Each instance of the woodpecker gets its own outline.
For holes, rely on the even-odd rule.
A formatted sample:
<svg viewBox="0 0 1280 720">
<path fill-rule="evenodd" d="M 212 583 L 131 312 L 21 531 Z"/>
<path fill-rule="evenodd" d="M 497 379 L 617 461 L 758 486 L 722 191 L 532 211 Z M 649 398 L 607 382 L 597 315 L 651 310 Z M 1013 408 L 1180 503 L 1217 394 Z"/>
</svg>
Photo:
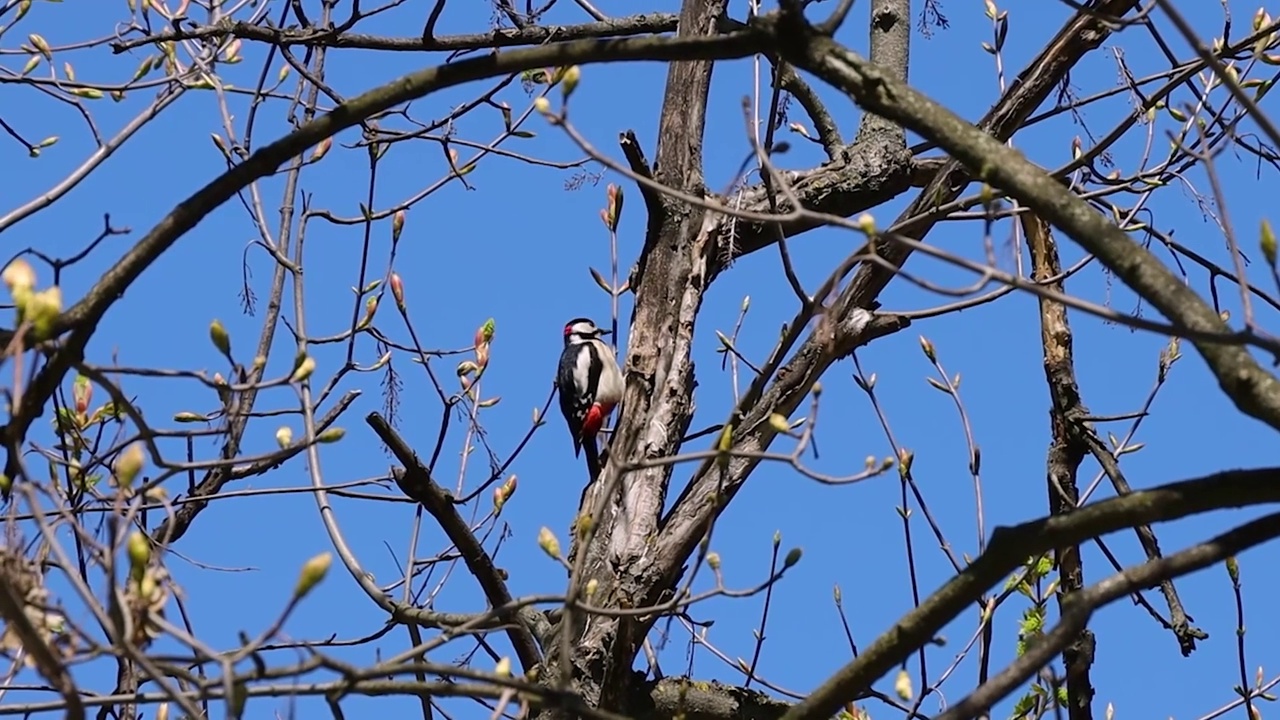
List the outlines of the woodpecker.
<svg viewBox="0 0 1280 720">
<path fill-rule="evenodd" d="M 624 380 L 612 350 L 601 338 L 611 332 L 597 327 L 591 319 L 575 318 L 563 326 L 564 348 L 560 358 L 556 379 L 561 409 L 571 435 L 577 458 L 586 447 L 588 468 L 592 481 L 597 478 L 600 470 L 596 436 L 610 414 L 622 399 L 624 388 Z"/>
</svg>

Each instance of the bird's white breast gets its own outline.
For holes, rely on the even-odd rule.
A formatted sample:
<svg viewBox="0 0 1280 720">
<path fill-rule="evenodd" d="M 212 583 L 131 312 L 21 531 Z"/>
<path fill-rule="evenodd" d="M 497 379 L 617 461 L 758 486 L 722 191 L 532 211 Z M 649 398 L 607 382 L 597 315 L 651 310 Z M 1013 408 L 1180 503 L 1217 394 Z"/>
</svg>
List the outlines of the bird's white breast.
<svg viewBox="0 0 1280 720">
<path fill-rule="evenodd" d="M 608 404 L 617 405 L 622 399 L 625 385 L 624 380 L 616 359 L 611 349 L 606 343 L 596 340 L 593 343 L 603 363 L 597 396 L 597 401 Z"/>
</svg>

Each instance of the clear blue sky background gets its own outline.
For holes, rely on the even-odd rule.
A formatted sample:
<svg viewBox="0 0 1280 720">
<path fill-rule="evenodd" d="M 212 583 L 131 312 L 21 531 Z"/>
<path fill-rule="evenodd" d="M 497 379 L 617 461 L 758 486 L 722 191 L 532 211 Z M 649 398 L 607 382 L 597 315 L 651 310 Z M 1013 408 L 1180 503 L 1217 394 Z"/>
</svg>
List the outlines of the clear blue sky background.
<svg viewBox="0 0 1280 720">
<path fill-rule="evenodd" d="M 452 183 L 410 210 L 397 261 L 420 337 L 427 347 L 466 347 L 476 326 L 493 316 L 498 327 L 484 393 L 503 399 L 482 415 L 491 445 L 504 455 L 519 441 L 549 391 L 564 321 L 582 313 L 607 321 L 610 306 L 583 264 L 608 271 L 608 240 L 597 216 L 607 181 L 622 182 L 629 197 L 619 233 L 624 274 L 640 248 L 645 223 L 638 191 L 615 175 L 572 192 L 563 185 L 574 174 L 491 156 L 468 178 L 474 192 Z M 951 400 L 925 383 L 932 371 L 915 338 L 929 336 L 947 372 L 963 375 L 961 390 L 982 454 L 986 530 L 1044 515 L 1048 408 L 1034 298 L 1015 294 L 996 303 L 924 322 L 859 352 L 900 443 L 916 452 L 915 476 L 956 553 L 977 553 L 974 499 L 961 427 Z M 776 591 L 759 673 L 775 684 L 804 693 L 851 657 L 830 597 L 839 583 L 854 634 L 863 648 L 911 606 L 896 472 L 847 488 L 821 487 L 782 467 L 762 466 L 727 511 L 714 539 L 728 584 L 743 588 L 766 577 L 773 532 L 805 556 Z M 255 342 L 272 266 L 260 250 L 248 253 L 260 316 L 242 315 L 238 296 L 244 247 L 256 233 L 238 200 L 212 213 L 130 288 L 98 330 L 88 352 L 95 363 L 226 371 L 207 339 L 208 322 L 221 317 L 243 361 Z M 103 212 L 134 235 L 111 239 L 63 280 L 67 299 L 76 300 L 131 243 L 225 166 L 208 135 L 222 130 L 213 93 L 193 92 L 164 114 L 57 205 L 6 232 L 5 255 L 31 245 L 51 255 L 70 256 L 99 231 Z M 296 493 L 215 501 L 175 549 L 213 570 L 170 555 L 168 566 L 183 588 L 196 633 L 215 648 L 234 648 L 238 631 L 255 635 L 278 614 L 305 559 L 331 547 L 310 494 Z M 1197 717 L 1231 700 L 1237 683 L 1234 601 L 1225 570 L 1216 566 L 1177 583 L 1187 610 L 1211 637 L 1188 659 L 1144 611 L 1123 600 L 1095 615 L 1097 712 L 1113 702 L 1119 717 Z M 1189 344 L 1137 438 L 1146 449 L 1123 460 L 1129 481 L 1138 489 L 1227 468 L 1273 463 L 1273 433 L 1234 412 Z M 539 527 L 549 526 L 566 542 L 584 474 L 557 416 L 514 464 L 521 486 L 501 518 L 511 535 L 497 556 L 515 595 L 561 591 L 564 573 L 535 546 Z M 743 259 L 709 291 L 698 327 L 697 429 L 725 418 L 732 396 L 713 332 L 730 330 L 744 294 L 753 298 L 740 346 L 759 361 L 796 308 L 772 250 Z M 27 137 L 61 136 L 37 161 L 9 139 L 0 137 L 0 213 L 48 189 L 93 150 L 79 113 L 28 88 L 5 84 L 0 114 Z M 951 27 L 926 38 L 913 31 L 911 82 L 971 120 L 980 117 L 1000 94 L 991 57 L 978 46 L 991 32 L 980 2 L 944 3 Z M 1078 372 L 1086 405 L 1101 415 L 1135 411 L 1151 389 L 1164 339 L 1073 313 Z M 597 146 L 617 157 L 616 133 L 632 127 L 652 159 L 665 66 L 651 63 L 586 67 L 570 118 Z M 314 335 L 331 335 L 348 326 L 362 229 L 316 222 L 307 229 L 307 326 Z M 825 377 L 818 469 L 845 474 L 893 451 L 844 361 Z M 414 522 L 411 505 L 333 499 L 341 529 L 366 569 L 383 585 L 398 577 Z M 357 638 L 382 628 L 383 617 L 338 563 L 284 628 L 291 638 Z M 56 47 L 101 37 L 126 18 L 124 2 L 41 3 L 0 42 L 0 65 L 16 71 L 26 60 L 13 49 L 34 30 Z M 747 151 L 738 102 L 750 90 L 751 62 L 721 63 L 715 75 L 706 145 L 708 182 L 723 190 Z M 344 381 L 364 393 L 342 420 L 347 439 L 320 450 L 324 480 L 332 484 L 385 474 L 390 459 L 361 418 L 383 405 L 379 374 Z M 1265 605 L 1277 592 L 1275 545 L 1243 554 L 1249 680 L 1259 664 L 1275 673 L 1280 623 Z M 1255 262 L 1253 279 L 1266 283 L 1256 243 L 1259 218 L 1271 202 L 1274 177 L 1248 157 L 1229 152 L 1219 159 L 1232 221 Z M 348 130 L 323 162 L 302 176 L 313 207 L 355 217 L 368 185 L 366 153 L 338 148 L 360 137 Z M 1084 60 L 1070 76 L 1081 96 L 1115 85 L 1118 51 L 1138 78 L 1168 68 L 1147 35 L 1133 28 Z M 1159 227 L 1224 265 L 1229 263 L 1221 234 L 1185 186 L 1162 189 L 1152 203 Z M 379 168 L 376 209 L 403 201 L 447 172 L 437 144 L 398 145 Z M 331 52 L 326 79 L 348 98 L 441 57 L 346 50 Z M 1070 14 L 1059 2 L 1011 3 L 1005 78 L 1015 76 Z M 706 638 L 730 657 L 750 658 L 762 600 L 710 600 L 691 613 L 716 622 Z M 409 441 L 426 453 L 438 432 L 439 406 L 420 368 L 397 356 L 403 388 L 399 427 Z M 207 412 L 214 395 L 192 381 L 131 381 L 125 384 L 154 423 L 184 410 Z M 818 231 L 790 243 L 802 281 L 812 289 L 862 238 L 844 231 Z M 1086 135 L 1064 116 L 1018 134 L 1016 144 L 1037 162 L 1054 168 L 1070 159 L 1072 135 Z M 58 53 L 87 82 L 124 83 L 144 56 L 98 50 Z M 1157 528 L 1164 551 L 1173 552 L 1259 513 L 1244 511 L 1205 516 Z M 922 593 L 938 588 L 952 573 L 916 508 L 911 524 Z M 583 157 L 569 140 L 535 116 L 524 126 L 538 137 L 508 142 L 508 150 L 565 162 Z M 1135 298 L 1092 267 L 1069 282 L 1071 292 L 1129 311 Z M 87 102 L 104 137 L 113 134 L 151 98 L 144 90 L 121 102 Z M 428 4 L 410 4 L 361 26 L 363 32 L 416 35 Z M 939 226 L 929 241 L 969 257 L 982 258 L 979 224 Z M 459 566 L 435 607 L 465 612 L 484 606 L 474 582 Z M 969 611 L 945 631 L 947 646 L 928 653 L 934 679 L 971 637 L 977 614 Z M 488 3 L 451 3 L 439 27 L 445 33 L 484 31 Z M 397 628 L 371 646 L 332 652 L 348 661 L 365 664 L 408 647 L 405 630 Z M 414 102 L 414 117 L 433 120 L 481 91 L 476 84 Z M 993 668 L 1013 659 L 1019 599 L 998 615 Z M 344 700 L 347 717 L 418 712 L 415 699 Z M 899 281 L 881 297 L 888 310 L 920 309 L 945 301 Z M 1124 95 L 1083 112 L 1095 137 L 1103 137 L 1130 106 Z M 232 488 L 302 488 L 310 484 L 303 462 Z M 676 624 L 661 656 L 666 674 L 685 673 L 689 637 Z M 244 64 L 223 68 L 225 82 L 252 88 L 265 54 L 246 44 Z M 459 137 L 485 143 L 502 129 L 496 111 L 461 121 Z M 700 649 L 693 659 L 693 675 L 740 683 L 741 673 Z M 287 131 L 280 102 L 265 107 L 252 137 L 259 146 Z M 1179 2 L 1203 33 L 1221 33 L 1219 3 Z M 969 275 L 917 257 L 910 268 L 936 282 L 968 285 Z M 1123 173 L 1133 172 L 1145 138 L 1140 127 L 1112 152 Z M 462 425 L 456 422 L 439 467 L 443 484 L 455 485 Z M 942 688 L 952 703 L 973 687 L 977 671 L 971 656 Z M 859 111 L 850 103 L 823 91 L 847 138 L 853 136 Z M 840 39 L 864 49 L 867 3 L 859 2 Z M 245 452 L 270 451 L 277 420 L 253 423 Z M 385 269 L 390 228 L 384 220 L 372 234 L 371 273 Z M 110 689 L 115 672 L 100 662 L 76 673 L 85 688 Z M 256 720 L 292 711 L 286 699 L 254 699 L 245 715 Z M 637 5 L 601 0 L 603 12 L 675 11 L 674 0 Z M 794 137 L 786 167 L 816 165 L 820 152 Z M 274 233 L 282 182 L 276 177 L 259 186 Z M 1126 564 L 1142 559 L 1132 532 L 1108 540 Z M 268 374 L 287 372 L 293 351 L 282 330 Z M 329 346 L 316 352 L 320 379 L 339 368 L 341 351 Z M 378 323 L 392 338 L 407 338 L 388 298 Z M 1088 583 L 1111 573 L 1092 545 L 1084 556 Z M 571 2 L 562 2 L 546 20 L 561 23 L 588 20 Z M 440 550 L 445 539 L 428 521 L 419 544 L 423 556 Z M 1246 33 L 1254 7 L 1234 1 L 1235 39 Z M 501 94 L 519 116 L 530 101 L 516 84 Z M 259 409 L 288 407 L 288 390 L 263 394 Z M 488 477 L 481 452 L 471 459 L 468 488 Z M 461 641 L 431 656 L 442 663 L 457 660 L 470 647 Z M 996 230 L 1004 267 L 1011 268 L 1007 223 Z M 1156 149 L 1176 122 L 1161 113 L 1154 128 Z M 451 703 L 456 718 L 487 716 L 478 705 Z M 904 206 L 906 197 L 873 212 L 886 223 Z M 230 106 L 241 135 L 248 103 L 236 98 Z M 1237 291 L 1223 283 L 1223 303 L 1239 317 Z M 328 711 L 314 699 L 296 705 L 301 717 Z M 48 693 L 14 692 L 3 703 L 50 698 Z M 360 341 L 358 362 L 377 360 L 372 341 Z M 1204 175 L 1196 170 L 1186 179 L 1207 195 Z M 1077 247 L 1062 238 L 1067 263 L 1081 256 Z M 677 496 L 688 472 L 677 471 L 669 497 Z M 217 444 L 202 440 L 197 455 L 212 458 Z M 1097 468 L 1086 462 L 1079 479 L 1088 484 Z M 300 658 L 287 651 L 270 660 L 280 665 Z M 935 713 L 942 698 L 933 696 L 921 711 Z M 92 622 L 67 596 L 76 620 Z M 1205 274 L 1192 268 L 1191 279 L 1203 290 Z M 871 701 L 873 717 L 895 712 Z M 889 675 L 876 688 L 892 693 Z"/>
</svg>

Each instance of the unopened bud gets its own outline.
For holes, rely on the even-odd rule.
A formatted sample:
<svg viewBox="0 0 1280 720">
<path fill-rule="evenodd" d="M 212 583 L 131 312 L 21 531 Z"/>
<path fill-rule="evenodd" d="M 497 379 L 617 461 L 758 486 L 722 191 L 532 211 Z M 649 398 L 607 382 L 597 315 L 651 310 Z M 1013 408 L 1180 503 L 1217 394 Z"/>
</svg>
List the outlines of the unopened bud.
<svg viewBox="0 0 1280 720">
<path fill-rule="evenodd" d="M 876 231 L 876 226 L 874 218 L 870 213 L 864 213 L 858 217 L 856 222 L 858 229 L 868 235 L 873 235 Z"/>
<path fill-rule="evenodd" d="M 549 115 L 551 111 L 550 101 L 544 96 L 539 96 L 533 103 L 535 109 L 540 113 L 544 115 Z"/>
<path fill-rule="evenodd" d="M 718 455 L 716 457 L 716 464 L 722 471 L 728 467 L 730 457 L 729 452 L 732 448 L 733 442 L 733 426 L 726 423 L 717 442 Z"/>
<path fill-rule="evenodd" d="M 295 370 L 290 378 L 291 382 L 298 383 L 303 382 L 311 376 L 315 369 L 316 363 L 313 357 L 306 355 L 297 365 Z"/>
<path fill-rule="evenodd" d="M 304 564 L 294 591 L 294 598 L 299 600 L 306 596 L 312 589 L 324 579 L 332 563 L 332 554 L 326 551 L 311 558 Z"/>
<path fill-rule="evenodd" d="M 783 569 L 789 568 L 797 564 L 801 558 L 802 554 L 802 549 L 799 547 L 793 547 L 787 554 L 784 559 L 783 565 Z"/>
<path fill-rule="evenodd" d="M 291 445 L 293 437 L 292 429 L 288 426 L 282 426 L 275 432 L 275 438 L 278 445 L 281 449 L 285 449 Z"/>
<path fill-rule="evenodd" d="M 496 327 L 496 323 L 493 318 L 489 318 L 476 332 L 476 345 L 491 343 L 494 337 Z"/>
<path fill-rule="evenodd" d="M 141 444 L 135 442 L 122 451 L 117 458 L 115 465 L 115 472 L 117 484 L 121 487 L 127 488 L 131 486 L 134 480 L 142 469 L 145 458 Z"/>
<path fill-rule="evenodd" d="M 500 677 L 507 677 L 511 675 L 511 660 L 507 657 L 502 657 L 495 667 L 494 674 Z"/>
<path fill-rule="evenodd" d="M 931 342 L 923 336 L 919 336 L 919 341 L 921 348 L 926 356 L 931 362 L 936 361 L 935 349 Z"/>
<path fill-rule="evenodd" d="M 210 338 L 216 349 L 226 356 L 230 356 L 231 350 L 229 335 L 222 323 L 218 319 L 214 319 L 209 326 L 209 332 Z"/>
<path fill-rule="evenodd" d="M 59 286 L 52 286 L 40 292 L 31 294 L 27 300 L 24 314 L 24 318 L 31 322 L 38 338 L 45 338 L 49 336 L 62 309 L 62 294 Z"/>
<path fill-rule="evenodd" d="M 34 288 L 36 281 L 36 276 L 32 266 L 24 259 L 18 258 L 7 265 L 0 276 L 12 294 L 16 294 L 20 291 L 24 290 L 28 291 Z"/>
<path fill-rule="evenodd" d="M 200 422 L 205 420 L 205 417 L 189 411 L 176 412 L 173 418 L 174 422 L 185 423 Z"/>
<path fill-rule="evenodd" d="M 790 429 L 789 423 L 786 417 L 778 413 L 772 413 L 769 418 L 769 423 L 772 429 L 779 433 L 787 433 Z"/>
<path fill-rule="evenodd" d="M 560 548 L 558 540 L 552 531 L 548 528 L 544 526 L 540 530 L 538 536 L 538 545 L 547 555 L 553 558 L 560 558 Z"/>
<path fill-rule="evenodd" d="M 332 136 L 328 136 L 319 142 L 312 151 L 310 159 L 311 162 L 316 162 L 320 160 L 330 151 L 333 141 Z"/>
<path fill-rule="evenodd" d="M 224 405 L 232 399 L 232 394 L 226 380 L 221 373 L 214 373 L 214 388 L 218 393 L 218 398 Z"/>
<path fill-rule="evenodd" d="M 399 274 L 392 272 L 389 283 L 396 303 L 399 309 L 403 312 L 405 308 L 405 302 L 403 282 Z"/>
<path fill-rule="evenodd" d="M 76 412 L 82 414 L 86 413 L 92 397 L 92 385 L 88 378 L 82 375 L 77 374 L 73 382 L 72 394 Z"/>
<path fill-rule="evenodd" d="M 616 232 L 620 221 L 623 204 L 624 196 L 622 188 L 616 184 L 610 183 L 607 187 L 606 193 L 607 193 L 608 204 L 604 214 L 606 224 L 611 232 Z"/>
<path fill-rule="evenodd" d="M 706 561 L 709 567 L 714 571 L 718 571 L 721 566 L 721 558 L 717 552 L 711 551 L 706 556 Z"/>
<path fill-rule="evenodd" d="M 578 65 L 573 65 L 566 69 L 561 80 L 561 88 L 563 97 L 566 101 L 571 95 L 578 85 L 581 79 L 581 71 Z"/>
<path fill-rule="evenodd" d="M 27 37 L 30 43 L 40 54 L 44 56 L 46 60 L 52 61 L 52 52 L 50 47 L 46 40 L 40 35 L 36 33 L 32 33 Z"/>
<path fill-rule="evenodd" d="M 913 696 L 912 682 L 909 673 L 904 669 L 900 669 L 894 684 L 894 689 L 899 698 L 904 701 L 910 701 Z"/>
<path fill-rule="evenodd" d="M 598 590 L 598 581 L 595 577 L 589 580 L 584 589 L 585 595 L 587 598 L 591 598 Z"/>
<path fill-rule="evenodd" d="M 129 537 L 127 543 L 127 552 L 134 572 L 140 576 L 142 571 L 150 561 L 151 555 L 150 541 L 147 539 L 146 535 L 139 531 L 134 531 Z"/>
<path fill-rule="evenodd" d="M 403 230 L 406 216 L 406 212 L 403 208 L 394 213 L 392 220 L 392 238 L 393 242 L 398 241 Z"/>
<path fill-rule="evenodd" d="M 494 498 L 495 514 L 498 514 L 507 501 L 512 497 L 517 488 L 517 477 L 514 473 L 500 486 L 494 489 Z"/>
<path fill-rule="evenodd" d="M 1260 245 L 1264 257 L 1270 265 L 1274 267 L 1277 261 L 1277 239 L 1269 220 L 1264 218 L 1261 223 L 1261 230 Z"/>
<path fill-rule="evenodd" d="M 376 295 L 368 297 L 365 304 L 365 314 L 358 327 L 363 328 L 370 325 L 375 315 L 378 305 L 378 298 Z"/>
<path fill-rule="evenodd" d="M 154 598 L 156 591 L 160 588 L 155 573 L 143 572 L 138 580 L 138 593 L 140 597 L 148 600 Z"/>
<path fill-rule="evenodd" d="M 340 441 L 345 435 L 345 429 L 341 428 L 329 428 L 316 436 L 316 443 L 328 444 Z"/>
</svg>

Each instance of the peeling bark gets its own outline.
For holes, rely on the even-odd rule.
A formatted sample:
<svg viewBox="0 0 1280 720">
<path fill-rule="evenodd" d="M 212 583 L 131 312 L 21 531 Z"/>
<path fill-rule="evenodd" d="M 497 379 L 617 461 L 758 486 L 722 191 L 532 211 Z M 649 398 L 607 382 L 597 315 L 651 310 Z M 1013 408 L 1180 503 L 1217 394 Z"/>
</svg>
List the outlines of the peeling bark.
<svg viewBox="0 0 1280 720">
<path fill-rule="evenodd" d="M 1095 7 L 1079 12 L 1055 36 L 1029 65 L 1010 85 L 1010 89 L 976 126 L 1000 141 L 1008 140 L 1046 99 L 1084 55 L 1099 47 L 1112 31 L 1107 18 L 1123 16 L 1139 4 L 1136 0 L 1104 0 Z M 939 219 L 927 215 L 930 209 L 947 203 L 957 198 L 970 181 L 970 177 L 961 162 L 951 158 L 937 170 L 932 179 L 895 221 L 895 226 L 912 218 L 925 217 L 899 229 L 901 234 L 917 240 L 923 239 Z M 860 266 L 847 293 L 846 306 L 865 307 L 883 290 L 895 275 L 892 267 L 901 267 L 913 251 L 898 242 L 877 245 L 876 251 L 891 267 L 875 263 Z M 804 43 L 804 39 L 793 35 L 795 42 Z M 812 63 L 805 63 L 810 71 L 814 70 Z M 784 30 L 782 40 L 788 39 Z"/>
<path fill-rule="evenodd" d="M 1081 400 L 1074 366 L 1072 334 L 1064 304 L 1041 296 L 1039 303 L 1044 367 L 1051 401 L 1050 418 L 1052 438 L 1046 461 L 1048 501 L 1051 515 L 1062 515 L 1075 511 L 1079 499 L 1076 473 L 1088 450 L 1088 445 L 1080 435 L 1080 423 L 1086 412 Z M 1066 680 L 1068 717 L 1072 720 L 1092 720 L 1092 702 L 1094 690 L 1089 677 L 1096 646 L 1095 634 L 1085 627 L 1063 653 Z M 1047 287 L 1060 293 L 1066 292 L 1062 280 L 1049 280 L 1061 276 L 1062 270 L 1057 244 L 1046 222 L 1028 212 L 1021 219 L 1033 264 L 1033 278 L 1038 282 L 1050 281 Z M 1066 545 L 1055 549 L 1054 556 L 1060 579 L 1057 594 L 1060 615 L 1066 611 L 1075 594 L 1079 593 L 1085 588 L 1083 566 L 1079 545 Z"/>
<path fill-rule="evenodd" d="M 694 367 L 691 355 L 694 326 L 710 276 L 708 256 L 717 221 L 702 209 L 663 195 L 651 209 L 645 244 L 629 281 L 635 297 L 625 370 L 627 387 L 605 470 L 584 497 L 583 513 L 600 506 L 599 494 L 621 485 L 620 503 L 607 496 L 602 516 L 590 519 L 594 532 L 587 547 L 574 547 L 574 554 L 586 553 L 581 583 L 595 582 L 592 604 L 608 607 L 634 607 L 653 604 L 668 586 L 648 582 L 632 568 L 643 559 L 655 535 L 672 468 L 668 465 L 627 473 L 623 482 L 617 477 L 620 464 L 676 454 L 688 427 L 693 411 Z M 663 185 L 696 196 L 705 196 L 702 149 L 707 99 L 714 63 L 706 60 L 672 62 L 669 69 L 659 129 L 659 144 L 652 176 Z M 586 617 L 574 612 L 569 628 L 562 622 L 558 631 L 571 633 L 574 658 L 563 658 L 554 650 L 547 664 L 572 662 L 580 691 L 592 705 L 607 709 L 619 708 L 631 692 L 631 663 L 649 627 L 635 618 Z M 726 0 L 685 0 L 680 15 L 678 37 L 701 37 L 717 35 Z"/>
<path fill-rule="evenodd" d="M 667 600 L 706 530 L 757 466 L 755 461 L 734 457 L 725 473 L 713 472 L 709 461 L 696 470 L 668 515 L 659 519 L 671 477 L 670 465 L 618 473 L 628 463 L 677 454 L 694 409 L 695 374 L 689 351 L 703 291 L 736 258 L 817 226 L 811 220 L 775 224 L 738 221 L 667 198 L 645 194 L 649 223 L 641 256 L 630 277 L 635 296 L 630 347 L 625 366 L 627 388 L 605 471 L 584 496 L 583 511 L 602 510 L 590 518 L 591 540 L 570 555 L 585 568 L 579 583 L 594 581 L 593 606 L 623 608 L 650 606 Z M 775 435 L 766 419 L 771 413 L 793 413 L 825 370 L 864 343 L 908 326 L 906 318 L 874 314 L 875 297 L 893 276 L 865 265 L 826 311 L 816 329 L 797 328 L 794 352 L 784 350 L 771 371 L 757 381 L 732 419 L 734 450 L 767 450 Z M 827 164 L 810 171 L 784 174 L 805 207 L 845 216 L 873 207 L 921 183 L 921 167 L 911 157 L 901 125 L 869 111 L 864 115 L 855 140 Z M 569 629 L 573 657 L 560 658 L 560 642 L 551 642 L 546 667 L 555 675 L 565 660 L 573 664 L 574 688 L 594 707 L 636 714 L 645 677 L 630 666 L 655 618 L 591 616 L 574 611 Z M 710 197 L 703 184 L 701 154 L 706 95 L 712 70 L 710 61 L 674 62 L 669 72 L 653 179 L 696 197 Z M 1073 65 L 1107 36 L 1106 24 L 1083 14 L 1065 26 L 984 121 L 984 128 L 1001 139 L 1010 137 Z M 910 6 L 908 0 L 877 0 L 871 5 L 871 47 L 877 73 L 901 82 L 907 78 Z M 932 163 L 933 177 L 907 212 L 920 213 L 960 191 L 970 177 L 960 163 Z M 718 0 L 686 0 L 681 15 L 680 36 L 688 37 L 715 33 L 724 5 Z M 806 40 L 779 26 L 779 56 L 813 72 L 816 61 L 804 58 Z M 734 198 L 736 206 L 763 212 L 790 209 L 758 185 Z M 643 170 L 644 160 L 632 137 L 624 137 L 624 149 L 634 170 Z M 925 220 L 910 232 L 922 238 L 933 225 Z M 1126 8 L 1133 3 L 1110 0 L 1104 9 Z M 908 255 L 897 245 L 898 263 Z M 726 717 L 772 717 L 735 713 Z"/>
<path fill-rule="evenodd" d="M 783 174 L 803 207 L 814 212 L 849 217 L 892 200 L 912 187 L 917 169 L 901 126 L 878 115 L 864 112 L 853 142 L 838 149 L 836 157 L 815 169 Z M 910 38 L 910 0 L 873 0 L 870 10 L 869 37 L 870 60 L 890 75 L 904 81 L 908 78 Z M 810 217 L 778 223 L 735 222 L 732 242 L 725 241 L 726 252 L 720 259 L 726 268 L 734 259 L 776 244 L 779 228 L 785 237 L 790 238 L 822 226 Z M 734 198 L 735 206 L 758 213 L 786 213 L 795 209 L 790 201 L 775 190 L 772 194 L 764 184 L 752 186 Z M 816 101 L 799 98 L 817 127 L 826 135 L 838 131 L 820 129 L 831 121 L 824 111 L 806 107 Z M 796 72 L 788 67 L 787 73 L 794 76 Z"/>
</svg>

